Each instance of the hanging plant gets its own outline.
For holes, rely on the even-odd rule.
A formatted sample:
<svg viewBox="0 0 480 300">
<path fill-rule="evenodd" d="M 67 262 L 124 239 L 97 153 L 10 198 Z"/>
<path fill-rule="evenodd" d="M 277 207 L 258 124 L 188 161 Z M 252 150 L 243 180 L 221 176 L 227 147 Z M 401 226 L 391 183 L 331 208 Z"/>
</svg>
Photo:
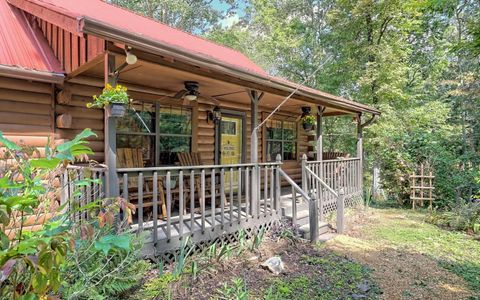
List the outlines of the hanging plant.
<svg viewBox="0 0 480 300">
<path fill-rule="evenodd" d="M 121 85 L 117 85 L 114 87 L 108 83 L 104 89 L 103 88 L 102 94 L 93 96 L 93 102 L 87 103 L 87 108 L 106 108 L 110 109 L 111 116 L 117 116 L 119 117 L 124 115 L 127 106 L 130 102 L 127 92 L 127 88 Z"/>
<path fill-rule="evenodd" d="M 316 123 L 316 119 L 314 116 L 310 115 L 306 115 L 302 117 L 302 123 L 304 130 L 309 131 L 313 129 L 313 127 Z"/>
</svg>

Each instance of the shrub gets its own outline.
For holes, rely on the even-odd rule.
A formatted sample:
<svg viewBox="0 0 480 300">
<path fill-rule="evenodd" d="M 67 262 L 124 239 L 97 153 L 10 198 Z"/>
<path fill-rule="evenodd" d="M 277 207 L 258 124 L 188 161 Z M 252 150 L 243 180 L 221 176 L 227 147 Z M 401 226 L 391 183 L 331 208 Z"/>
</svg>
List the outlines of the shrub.
<svg viewBox="0 0 480 300">
<path fill-rule="evenodd" d="M 85 139 L 93 135 L 92 131 L 87 129 L 70 141 L 53 148 L 45 146 L 45 158 L 34 158 L 39 155 L 35 149 L 18 145 L 9 140 L 0 132 L 0 145 L 6 148 L 0 170 L 0 259 L 1 277 L 0 298 L 14 298 L 37 299 L 59 289 L 62 280 L 60 270 L 65 261 L 66 256 L 71 244 L 71 237 L 69 231 L 71 224 L 67 214 L 61 214 L 62 210 L 56 201 L 58 187 L 55 187 L 58 182 L 58 176 L 70 162 L 74 161 L 76 157 L 92 154 L 91 150 L 85 145 Z M 43 224 L 39 230 L 26 230 L 27 224 L 38 223 L 43 218 Z M 53 211 L 54 216 L 49 219 L 46 217 Z"/>
<path fill-rule="evenodd" d="M 143 245 L 143 238 L 135 236 L 131 234 L 116 232 L 112 226 L 106 226 L 102 228 L 94 225 L 92 236 L 87 238 L 82 237 L 82 230 L 80 229 L 76 234 L 76 245 L 75 250 L 69 253 L 67 263 L 62 271 L 64 279 L 64 283 L 61 289 L 62 298 L 67 299 L 121 299 L 125 293 L 140 284 L 147 271 L 151 269 L 151 264 L 139 258 L 141 248 Z"/>
<path fill-rule="evenodd" d="M 460 231 L 469 231 L 480 235 L 480 202 L 472 202 L 464 204 L 455 206 L 450 210 L 442 211 L 438 211 L 434 210 L 426 217 L 426 221 L 430 223 Z"/>
</svg>

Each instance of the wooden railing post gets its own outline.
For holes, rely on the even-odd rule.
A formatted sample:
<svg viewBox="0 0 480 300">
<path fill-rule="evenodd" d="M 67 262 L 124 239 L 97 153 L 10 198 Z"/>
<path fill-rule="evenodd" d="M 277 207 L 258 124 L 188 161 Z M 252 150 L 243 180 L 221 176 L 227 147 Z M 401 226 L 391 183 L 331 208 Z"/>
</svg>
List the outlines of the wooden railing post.
<svg viewBox="0 0 480 300">
<path fill-rule="evenodd" d="M 340 189 L 338 193 L 337 202 L 337 232 L 341 234 L 344 232 L 344 197 L 345 199 L 344 190 L 342 189 Z"/>
<path fill-rule="evenodd" d="M 311 200 L 309 203 L 309 217 L 310 235 L 310 239 L 312 243 L 314 243 L 318 241 L 319 234 L 318 230 L 319 230 L 318 209 L 318 200 L 315 198 L 311 198 Z"/>
<path fill-rule="evenodd" d="M 302 155 L 301 168 L 302 185 L 302 189 L 310 195 L 310 191 L 308 190 L 307 175 L 306 171 L 307 163 L 307 155 L 305 154 Z"/>
<path fill-rule="evenodd" d="M 281 168 L 282 158 L 280 154 L 279 153 L 276 157 L 276 161 L 277 165 L 275 168 L 274 181 L 272 184 L 274 184 L 275 194 L 275 209 L 278 216 L 280 213 L 280 208 L 281 188 L 281 184 L 279 170 Z"/>
</svg>

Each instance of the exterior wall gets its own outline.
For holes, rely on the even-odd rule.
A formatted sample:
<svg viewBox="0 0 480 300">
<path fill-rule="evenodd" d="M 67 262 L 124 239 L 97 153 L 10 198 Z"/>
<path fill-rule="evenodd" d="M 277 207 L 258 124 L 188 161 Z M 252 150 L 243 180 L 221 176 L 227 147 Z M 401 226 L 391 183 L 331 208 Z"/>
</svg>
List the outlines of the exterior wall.
<svg viewBox="0 0 480 300">
<path fill-rule="evenodd" d="M 98 136 L 90 140 L 90 146 L 95 153 L 90 158 L 100 162 L 104 161 L 104 114 L 102 110 L 86 108 L 86 104 L 91 101 L 93 95 L 101 93 L 101 87 L 69 83 L 65 83 L 61 90 L 66 92 L 67 97 L 59 97 L 57 88 L 57 96 L 54 98 L 54 88 L 51 84 L 29 82 L 24 80 L 0 77 L 0 129 L 9 139 L 31 146 L 37 147 L 42 156 L 48 139 L 60 142 L 71 139 L 85 128 L 91 128 Z M 215 127 L 212 121 L 207 122 L 207 112 L 212 110 L 216 105 L 209 100 L 200 98 L 192 107 L 193 133 L 192 150 L 200 153 L 204 164 L 214 164 L 215 156 Z M 297 160 L 285 161 L 283 167 L 290 176 L 298 182 L 301 178 L 301 156 L 307 152 L 307 134 L 298 124 L 297 131 L 298 136 L 297 147 Z M 237 111 L 245 114 L 245 162 L 250 162 L 250 138 L 251 124 L 250 105 L 222 101 L 220 107 L 225 110 Z M 72 118 L 71 128 L 58 128 L 55 121 L 56 117 L 63 114 L 69 114 Z M 265 145 L 264 134 L 262 129 L 259 133 L 259 161 L 265 161 L 264 154 Z M 135 99 L 155 100 L 159 96 L 141 95 L 137 93 Z M 258 123 L 268 115 L 268 111 L 259 107 Z M 280 115 L 273 118 L 281 118 Z"/>
<path fill-rule="evenodd" d="M 53 141 L 54 123 L 53 88 L 52 84 L 31 82 L 26 80 L 0 77 L 0 129 L 6 137 L 15 142 L 29 146 L 36 147 L 41 156 L 45 155 L 44 148 L 49 139 Z M 0 156 L 4 156 L 4 149 L 0 149 Z"/>
<path fill-rule="evenodd" d="M 56 140 L 61 141 L 72 139 L 85 128 L 90 128 L 98 137 L 89 139 L 89 146 L 95 154 L 89 157 L 89 158 L 103 163 L 104 157 L 104 112 L 100 109 L 87 108 L 86 104 L 92 101 L 92 96 L 100 94 L 102 90 L 101 88 L 78 84 L 66 83 L 61 91 L 66 91 L 66 97 L 61 97 L 57 94 L 55 106 L 55 112 L 56 116 L 63 114 L 69 114 L 72 118 L 72 125 L 68 128 L 55 128 L 55 136 Z"/>
</svg>

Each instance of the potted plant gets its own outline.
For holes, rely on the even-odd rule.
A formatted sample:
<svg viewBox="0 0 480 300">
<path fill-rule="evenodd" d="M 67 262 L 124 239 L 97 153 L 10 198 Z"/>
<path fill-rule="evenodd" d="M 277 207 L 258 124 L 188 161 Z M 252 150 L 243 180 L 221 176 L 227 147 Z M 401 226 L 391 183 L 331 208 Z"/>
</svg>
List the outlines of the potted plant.
<svg viewBox="0 0 480 300">
<path fill-rule="evenodd" d="M 302 117 L 302 123 L 304 130 L 308 131 L 312 130 L 314 125 L 315 125 L 316 121 L 315 117 L 311 115 L 306 115 Z"/>
<path fill-rule="evenodd" d="M 127 92 L 127 88 L 121 85 L 117 85 L 114 87 L 108 83 L 103 90 L 101 95 L 97 96 L 97 95 L 93 96 L 93 102 L 87 104 L 87 107 L 92 108 L 101 108 L 108 109 L 110 116 L 117 117 L 121 117 L 125 114 L 126 108 L 130 101 Z"/>
</svg>

